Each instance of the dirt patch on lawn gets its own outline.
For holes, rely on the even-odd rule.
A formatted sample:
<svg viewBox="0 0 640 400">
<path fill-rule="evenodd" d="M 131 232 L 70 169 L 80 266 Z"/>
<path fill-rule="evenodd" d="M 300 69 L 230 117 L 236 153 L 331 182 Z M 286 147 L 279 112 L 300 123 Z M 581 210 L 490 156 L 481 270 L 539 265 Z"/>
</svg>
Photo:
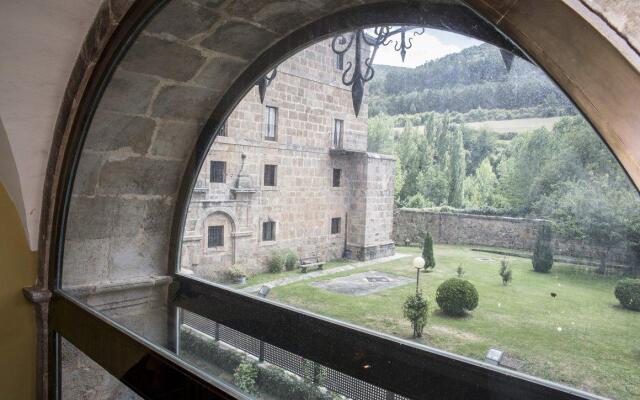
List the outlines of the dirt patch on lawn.
<svg viewBox="0 0 640 400">
<path fill-rule="evenodd" d="M 450 327 L 438 325 L 428 325 L 427 329 L 430 333 L 434 333 L 440 335 L 447 335 L 459 339 L 467 341 L 476 342 L 482 341 L 484 339 L 479 336 L 472 333 L 461 331 Z"/>
</svg>

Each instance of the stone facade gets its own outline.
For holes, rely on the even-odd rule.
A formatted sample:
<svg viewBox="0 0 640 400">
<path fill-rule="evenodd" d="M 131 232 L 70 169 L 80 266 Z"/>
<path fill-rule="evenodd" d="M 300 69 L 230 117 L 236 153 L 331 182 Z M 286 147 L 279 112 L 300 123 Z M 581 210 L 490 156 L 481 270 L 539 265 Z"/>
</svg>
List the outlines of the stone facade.
<svg viewBox="0 0 640 400">
<path fill-rule="evenodd" d="M 338 69 L 329 39 L 311 46 L 289 58 L 278 67 L 277 76 L 267 90 L 264 103 L 260 102 L 257 87 L 249 92 L 227 119 L 224 136 L 218 136 L 211 148 L 199 175 L 196 187 L 193 192 L 186 222 L 181 259 L 182 267 L 197 271 L 202 268 L 222 272 L 234 264 L 241 264 L 255 272 L 262 270 L 269 255 L 275 250 L 292 249 L 302 257 L 316 255 L 323 261 L 342 257 L 346 247 L 356 259 L 368 259 L 393 254 L 392 229 L 395 161 L 390 157 L 367 153 L 367 114 L 366 97 L 359 117 L 354 116 L 350 89 L 341 83 L 342 70 Z M 276 140 L 266 140 L 268 106 L 277 108 Z M 223 239 L 221 245 L 209 246 L 208 227 L 222 227 Z M 276 186 L 265 186 L 264 173 L 266 165 L 276 165 Z M 262 231 L 264 222 L 275 222 L 275 240 L 263 240 Z M 222 183 L 212 180 L 212 162 L 224 162 Z M 334 142 L 335 120 L 343 121 L 342 135 Z M 331 232 L 333 218 L 340 218 L 338 234 Z M 334 170 L 339 170 L 339 186 L 334 186 Z"/>
<path fill-rule="evenodd" d="M 415 209 L 400 209 L 395 211 L 393 240 L 398 244 L 404 244 L 407 240 L 412 244 L 421 244 L 424 232 L 428 230 L 431 234 L 435 243 L 450 244 L 461 244 L 496 247 L 517 250 L 532 251 L 535 244 L 537 229 L 546 220 L 538 219 L 475 215 L 455 213 L 446 213 Z M 567 239 L 556 236 L 554 240 L 554 247 L 556 255 L 578 259 L 598 261 L 600 248 L 583 241 Z M 638 262 L 636 257 L 623 246 L 609 250 L 608 262 L 627 266 L 634 265 Z"/>
</svg>

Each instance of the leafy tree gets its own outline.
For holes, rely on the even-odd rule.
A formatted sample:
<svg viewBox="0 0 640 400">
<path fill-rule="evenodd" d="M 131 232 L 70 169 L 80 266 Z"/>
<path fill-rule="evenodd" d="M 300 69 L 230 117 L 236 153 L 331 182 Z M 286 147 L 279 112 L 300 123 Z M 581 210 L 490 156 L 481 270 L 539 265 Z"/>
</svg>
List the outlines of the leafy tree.
<svg viewBox="0 0 640 400">
<path fill-rule="evenodd" d="M 422 337 L 423 330 L 426 325 L 428 320 L 429 304 L 428 298 L 423 295 L 422 291 L 418 290 L 415 294 L 408 296 L 403 306 L 403 316 L 410 321 L 413 329 L 413 337 L 418 338 Z"/>
<path fill-rule="evenodd" d="M 500 205 L 499 196 L 496 194 L 498 181 L 488 158 L 487 157 L 480 165 L 473 176 L 465 178 L 464 183 L 465 205 L 469 207 L 496 206 Z"/>
<path fill-rule="evenodd" d="M 463 206 L 464 196 L 464 182 L 466 166 L 465 165 L 465 154 L 463 144 L 462 134 L 459 129 L 453 137 L 450 147 L 449 183 L 449 187 L 448 204 L 453 207 L 460 208 Z"/>
<path fill-rule="evenodd" d="M 381 114 L 368 119 L 368 134 L 367 151 L 386 154 L 393 154 L 393 129 L 394 127 L 392 118 L 385 114 Z"/>
<path fill-rule="evenodd" d="M 544 223 L 539 228 L 536 236 L 536 240 L 532 260 L 533 269 L 537 272 L 548 272 L 552 267 L 554 260 L 553 254 L 552 231 L 552 226 L 548 223 Z"/>
<path fill-rule="evenodd" d="M 417 193 L 407 199 L 405 206 L 409 208 L 426 208 L 430 206 L 428 202 L 421 193 Z"/>
<path fill-rule="evenodd" d="M 425 261 L 424 270 L 426 271 L 434 269 L 436 265 L 434 254 L 433 245 L 433 240 L 431 234 L 427 231 L 424 236 L 424 239 L 422 251 L 422 257 Z"/>
</svg>

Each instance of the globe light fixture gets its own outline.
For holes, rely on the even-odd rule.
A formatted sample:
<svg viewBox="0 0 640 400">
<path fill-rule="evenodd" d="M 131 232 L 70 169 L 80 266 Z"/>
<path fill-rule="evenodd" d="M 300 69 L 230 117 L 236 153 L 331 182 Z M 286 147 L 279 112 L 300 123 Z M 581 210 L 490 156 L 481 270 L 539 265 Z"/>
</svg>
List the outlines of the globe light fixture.
<svg viewBox="0 0 640 400">
<path fill-rule="evenodd" d="M 416 270 L 416 293 L 418 293 L 419 289 L 419 282 L 420 270 L 424 267 L 425 263 L 425 261 L 423 257 L 418 256 L 413 259 L 412 264 L 413 266 Z"/>
</svg>

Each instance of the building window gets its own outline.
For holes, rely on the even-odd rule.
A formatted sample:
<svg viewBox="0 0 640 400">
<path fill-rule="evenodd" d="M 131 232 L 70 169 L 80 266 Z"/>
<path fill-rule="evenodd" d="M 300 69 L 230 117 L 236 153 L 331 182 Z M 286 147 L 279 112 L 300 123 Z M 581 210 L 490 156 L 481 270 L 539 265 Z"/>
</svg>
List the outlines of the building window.
<svg viewBox="0 0 640 400">
<path fill-rule="evenodd" d="M 332 186 L 335 187 L 340 187 L 341 183 L 341 169 L 338 169 L 334 168 L 333 171 L 333 175 Z"/>
<path fill-rule="evenodd" d="M 220 247 L 224 246 L 224 226 L 221 225 L 217 226 L 208 226 L 208 247 L 211 248 L 216 247 Z"/>
<path fill-rule="evenodd" d="M 226 162 L 218 161 L 211 161 L 210 166 L 210 182 L 215 183 L 224 183 L 226 178 Z"/>
<path fill-rule="evenodd" d="M 344 121 L 340 119 L 335 119 L 333 138 L 333 147 L 336 148 L 341 148 L 342 146 L 343 129 L 344 125 Z"/>
<path fill-rule="evenodd" d="M 336 68 L 339 70 L 343 70 L 344 68 L 344 53 L 340 54 L 337 54 L 336 57 Z"/>
<path fill-rule="evenodd" d="M 220 129 L 218 133 L 218 136 L 228 136 L 227 133 L 227 121 L 225 120 Z"/>
<path fill-rule="evenodd" d="M 340 233 L 341 219 L 342 218 L 338 217 L 336 218 L 332 218 L 331 221 L 331 234 L 336 234 Z"/>
<path fill-rule="evenodd" d="M 267 106 L 266 125 L 265 139 L 275 141 L 277 140 L 277 128 L 278 108 L 274 107 Z"/>
<path fill-rule="evenodd" d="M 264 186 L 276 186 L 277 182 L 277 166 L 275 165 L 265 165 L 264 168 Z"/>
<path fill-rule="evenodd" d="M 265 241 L 273 241 L 275 240 L 276 232 L 276 223 L 273 221 L 266 221 L 268 222 L 263 222 L 262 231 L 262 240 Z"/>
</svg>

